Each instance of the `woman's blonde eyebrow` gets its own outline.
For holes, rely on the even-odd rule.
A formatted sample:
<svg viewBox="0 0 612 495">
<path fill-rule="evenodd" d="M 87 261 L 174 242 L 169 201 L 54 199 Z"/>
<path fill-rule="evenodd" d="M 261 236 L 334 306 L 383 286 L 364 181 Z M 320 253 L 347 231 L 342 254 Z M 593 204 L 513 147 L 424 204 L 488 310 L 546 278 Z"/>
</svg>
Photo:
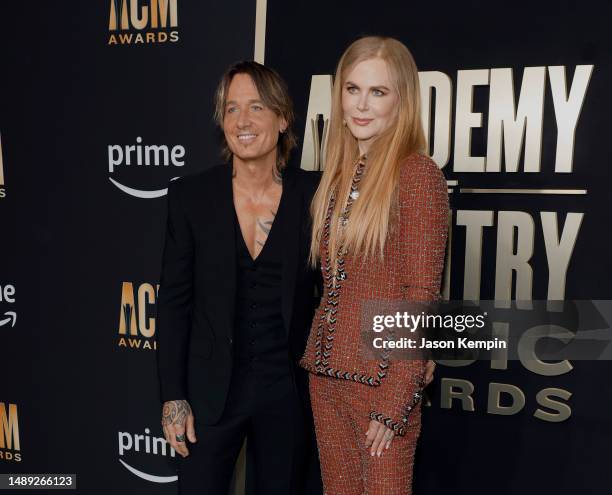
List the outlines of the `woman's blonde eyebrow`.
<svg viewBox="0 0 612 495">
<path fill-rule="evenodd" d="M 378 86 L 373 86 L 369 88 L 372 89 L 379 89 L 389 91 L 389 88 L 385 87 L 387 86 L 380 85 L 376 85 Z M 345 85 L 349 85 L 354 86 L 359 88 L 359 85 L 356 84 L 350 81 L 346 81 L 345 84 Z"/>
</svg>

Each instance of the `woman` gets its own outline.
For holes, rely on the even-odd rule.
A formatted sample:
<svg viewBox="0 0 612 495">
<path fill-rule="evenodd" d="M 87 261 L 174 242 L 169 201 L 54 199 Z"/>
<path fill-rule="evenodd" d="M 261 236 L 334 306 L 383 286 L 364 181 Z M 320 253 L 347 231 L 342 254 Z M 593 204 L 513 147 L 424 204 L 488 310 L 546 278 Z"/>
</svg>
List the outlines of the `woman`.
<svg viewBox="0 0 612 495">
<path fill-rule="evenodd" d="M 325 490 L 327 494 L 410 494 L 413 458 L 420 427 L 420 400 L 425 362 L 420 360 L 366 360 L 360 351 L 360 312 L 363 303 L 372 300 L 434 301 L 438 299 L 447 235 L 448 201 L 446 180 L 436 164 L 424 154 L 426 144 L 420 116 L 418 72 L 411 54 L 403 44 L 391 38 L 365 37 L 351 44 L 339 61 L 333 90 L 330 132 L 326 155 L 326 168 L 312 204 L 313 226 L 311 262 L 320 262 L 324 280 L 323 300 L 317 310 L 301 366 L 310 371 L 310 391 Z"/>
</svg>

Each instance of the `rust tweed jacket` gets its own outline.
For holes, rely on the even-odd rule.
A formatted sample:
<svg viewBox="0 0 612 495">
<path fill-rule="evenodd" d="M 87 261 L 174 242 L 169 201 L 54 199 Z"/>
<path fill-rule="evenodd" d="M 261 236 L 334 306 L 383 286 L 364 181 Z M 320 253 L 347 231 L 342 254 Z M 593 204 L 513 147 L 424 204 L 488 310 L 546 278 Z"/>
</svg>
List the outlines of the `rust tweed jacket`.
<svg viewBox="0 0 612 495">
<path fill-rule="evenodd" d="M 414 398 L 419 396 L 424 370 L 425 361 L 405 360 L 367 359 L 360 347 L 362 342 L 361 329 L 361 316 L 363 303 L 373 300 L 435 301 L 440 299 L 440 288 L 447 238 L 449 205 L 446 180 L 442 172 L 430 158 L 421 154 L 412 154 L 401 166 L 399 183 L 396 227 L 392 229 L 385 245 L 383 260 L 361 260 L 347 254 L 339 263 L 336 286 L 332 283 L 333 275 L 326 262 L 325 242 L 320 243 L 324 286 L 321 303 L 316 310 L 305 352 L 300 365 L 312 373 L 358 382 L 370 387 L 370 417 L 386 425 L 398 435 L 404 435 L 408 426 L 408 415 L 415 405 Z"/>
</svg>

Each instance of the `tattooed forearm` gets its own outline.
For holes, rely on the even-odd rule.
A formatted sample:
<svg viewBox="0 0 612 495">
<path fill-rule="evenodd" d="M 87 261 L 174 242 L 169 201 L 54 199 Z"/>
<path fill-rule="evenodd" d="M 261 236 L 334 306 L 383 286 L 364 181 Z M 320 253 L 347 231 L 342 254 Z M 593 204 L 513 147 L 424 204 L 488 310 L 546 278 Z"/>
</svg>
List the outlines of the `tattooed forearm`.
<svg viewBox="0 0 612 495">
<path fill-rule="evenodd" d="M 171 424 L 180 424 L 184 426 L 187 416 L 191 414 L 191 409 L 189 403 L 185 400 L 180 400 L 176 401 L 169 401 L 164 403 L 162 415 L 162 424 L 163 426 Z"/>
</svg>

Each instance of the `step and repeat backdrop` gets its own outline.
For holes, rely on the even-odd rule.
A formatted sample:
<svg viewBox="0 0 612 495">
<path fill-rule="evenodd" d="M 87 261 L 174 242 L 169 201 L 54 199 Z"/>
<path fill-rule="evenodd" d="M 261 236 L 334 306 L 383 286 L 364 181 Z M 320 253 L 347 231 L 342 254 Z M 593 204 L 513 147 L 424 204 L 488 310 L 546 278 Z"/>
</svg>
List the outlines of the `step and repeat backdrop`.
<svg viewBox="0 0 612 495">
<path fill-rule="evenodd" d="M 447 299 L 552 300 L 612 299 L 612 285 L 609 118 L 612 80 L 610 4 L 595 1 L 544 3 L 517 1 L 498 5 L 479 0 L 468 2 L 265 1 L 109 0 L 74 2 L 14 2 L 3 5 L 0 111 L 0 422 L 0 473 L 76 473 L 78 493 L 172 494 L 176 492 L 175 454 L 162 438 L 155 361 L 155 309 L 165 223 L 167 182 L 172 178 L 195 173 L 219 163 L 220 135 L 212 120 L 213 91 L 224 69 L 234 61 L 254 58 L 278 70 L 287 81 L 296 103 L 299 144 L 291 166 L 321 170 L 335 64 L 348 44 L 360 35 L 381 34 L 398 38 L 411 49 L 420 71 L 423 113 L 431 154 L 447 177 L 452 210 L 449 214 L 450 239 L 443 292 Z M 612 366 L 609 361 L 509 359 L 501 355 L 494 359 L 440 363 L 424 409 L 424 427 L 416 462 L 415 494 L 533 494 L 608 493 L 612 488 L 608 475 L 612 429 Z M 242 493 L 243 460 L 239 461 L 235 493 Z"/>
</svg>

